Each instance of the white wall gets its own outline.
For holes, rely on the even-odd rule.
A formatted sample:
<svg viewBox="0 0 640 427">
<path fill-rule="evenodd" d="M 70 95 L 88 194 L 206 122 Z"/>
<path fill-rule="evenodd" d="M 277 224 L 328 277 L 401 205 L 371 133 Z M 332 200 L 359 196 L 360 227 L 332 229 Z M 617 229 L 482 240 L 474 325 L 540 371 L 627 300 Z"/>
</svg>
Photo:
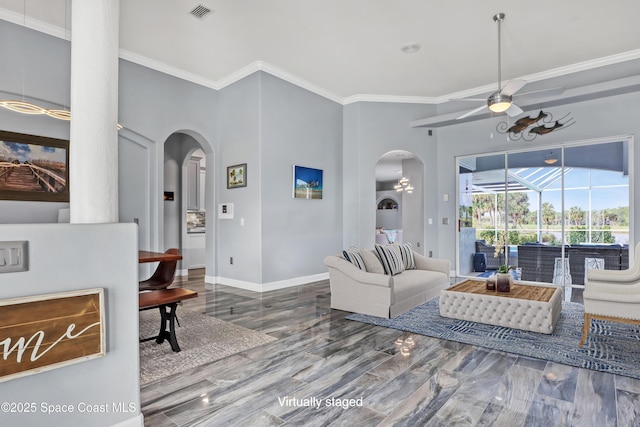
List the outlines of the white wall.
<svg viewBox="0 0 640 427">
<path fill-rule="evenodd" d="M 0 274 L 0 299 L 4 299 L 86 289 L 98 287 L 105 289 L 106 355 L 100 358 L 0 383 L 0 402 L 35 402 L 39 411 L 32 414 L 1 413 L 2 425 L 25 426 L 61 425 L 70 426 L 109 426 L 120 423 L 134 426 L 141 425 L 139 390 L 139 365 L 137 276 L 137 228 L 132 224 L 86 225 L 52 224 L 0 225 L 1 240 L 28 240 L 29 271 Z M 92 414 L 77 412 L 79 403 L 112 405 L 119 402 L 134 403 L 136 410 L 130 413 L 110 413 Z M 70 414 L 45 414 L 40 409 L 42 403 L 73 405 L 76 411 Z"/>
</svg>

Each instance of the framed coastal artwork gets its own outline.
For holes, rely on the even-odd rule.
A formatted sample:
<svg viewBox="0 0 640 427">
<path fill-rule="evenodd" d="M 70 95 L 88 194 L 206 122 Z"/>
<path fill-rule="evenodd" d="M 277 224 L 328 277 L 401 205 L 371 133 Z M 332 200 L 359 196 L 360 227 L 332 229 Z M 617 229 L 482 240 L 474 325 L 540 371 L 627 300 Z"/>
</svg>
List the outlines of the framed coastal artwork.
<svg viewBox="0 0 640 427">
<path fill-rule="evenodd" d="M 65 140 L 10 132 L 0 131 L 0 200 L 17 200 L 63 202 L 69 202 L 69 141 Z"/>
<path fill-rule="evenodd" d="M 243 187 L 247 187 L 247 163 L 227 167 L 227 188 L 229 189 Z"/>
<path fill-rule="evenodd" d="M 323 170 L 294 165 L 293 168 L 293 198 L 312 199 L 323 199 Z"/>
</svg>

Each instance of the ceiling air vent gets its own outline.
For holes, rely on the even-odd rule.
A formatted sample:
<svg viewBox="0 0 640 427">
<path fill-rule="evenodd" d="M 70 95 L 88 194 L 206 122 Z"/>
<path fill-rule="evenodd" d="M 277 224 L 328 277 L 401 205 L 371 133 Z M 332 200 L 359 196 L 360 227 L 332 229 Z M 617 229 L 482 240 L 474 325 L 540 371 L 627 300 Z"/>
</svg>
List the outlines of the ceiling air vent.
<svg viewBox="0 0 640 427">
<path fill-rule="evenodd" d="M 201 4 L 200 4 L 190 11 L 190 14 L 197 18 L 202 19 L 209 14 L 212 10 Z"/>
</svg>

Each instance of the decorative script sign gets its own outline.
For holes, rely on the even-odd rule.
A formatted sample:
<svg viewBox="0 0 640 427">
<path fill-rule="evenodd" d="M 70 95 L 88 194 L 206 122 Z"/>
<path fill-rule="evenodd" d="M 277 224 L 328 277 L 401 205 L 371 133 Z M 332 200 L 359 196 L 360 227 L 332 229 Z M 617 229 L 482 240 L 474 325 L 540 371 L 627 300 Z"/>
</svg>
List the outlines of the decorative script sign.
<svg viewBox="0 0 640 427">
<path fill-rule="evenodd" d="M 0 302 L 0 382 L 100 357 L 105 354 L 104 293 L 102 288 L 2 300 Z"/>
</svg>

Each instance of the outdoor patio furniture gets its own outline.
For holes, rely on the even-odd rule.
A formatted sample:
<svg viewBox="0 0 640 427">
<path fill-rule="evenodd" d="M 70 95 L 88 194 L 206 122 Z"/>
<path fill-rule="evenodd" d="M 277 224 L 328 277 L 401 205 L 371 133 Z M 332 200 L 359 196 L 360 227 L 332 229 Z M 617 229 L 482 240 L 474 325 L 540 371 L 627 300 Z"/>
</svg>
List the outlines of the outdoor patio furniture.
<svg viewBox="0 0 640 427">
<path fill-rule="evenodd" d="M 561 246 L 549 246 L 541 244 L 525 244 L 518 246 L 518 267 L 522 268 L 522 280 L 527 281 L 531 281 L 553 283 L 553 279 L 555 267 L 555 259 L 562 257 Z"/>
<path fill-rule="evenodd" d="M 620 245 L 594 245 L 580 244 L 570 246 L 569 251 L 570 267 L 573 279 L 573 283 L 581 285 L 585 283 L 585 263 L 587 258 L 593 258 L 602 260 L 604 264 L 603 270 L 623 270 L 628 268 L 628 247 L 624 247 Z M 626 252 L 627 266 L 623 266 L 622 260 L 623 252 Z"/>
<path fill-rule="evenodd" d="M 486 255 L 486 270 L 497 270 L 500 266 L 504 264 L 504 260 L 505 258 L 504 253 L 500 253 L 498 257 L 495 256 L 496 247 L 492 245 L 488 245 L 484 240 L 476 240 L 475 244 L 476 248 L 476 253 L 482 253 Z"/>
<path fill-rule="evenodd" d="M 602 263 L 605 270 L 623 270 L 628 268 L 628 246 L 614 245 L 574 245 L 565 247 L 564 255 L 568 260 L 568 272 L 571 277 L 571 282 L 564 282 L 574 284 L 583 285 L 585 276 L 585 265 L 587 259 L 595 259 L 598 266 Z M 554 283 L 554 274 L 556 270 L 555 259 L 561 257 L 561 247 L 541 244 L 525 244 L 518 246 L 518 267 L 522 268 L 522 280 Z"/>
</svg>

